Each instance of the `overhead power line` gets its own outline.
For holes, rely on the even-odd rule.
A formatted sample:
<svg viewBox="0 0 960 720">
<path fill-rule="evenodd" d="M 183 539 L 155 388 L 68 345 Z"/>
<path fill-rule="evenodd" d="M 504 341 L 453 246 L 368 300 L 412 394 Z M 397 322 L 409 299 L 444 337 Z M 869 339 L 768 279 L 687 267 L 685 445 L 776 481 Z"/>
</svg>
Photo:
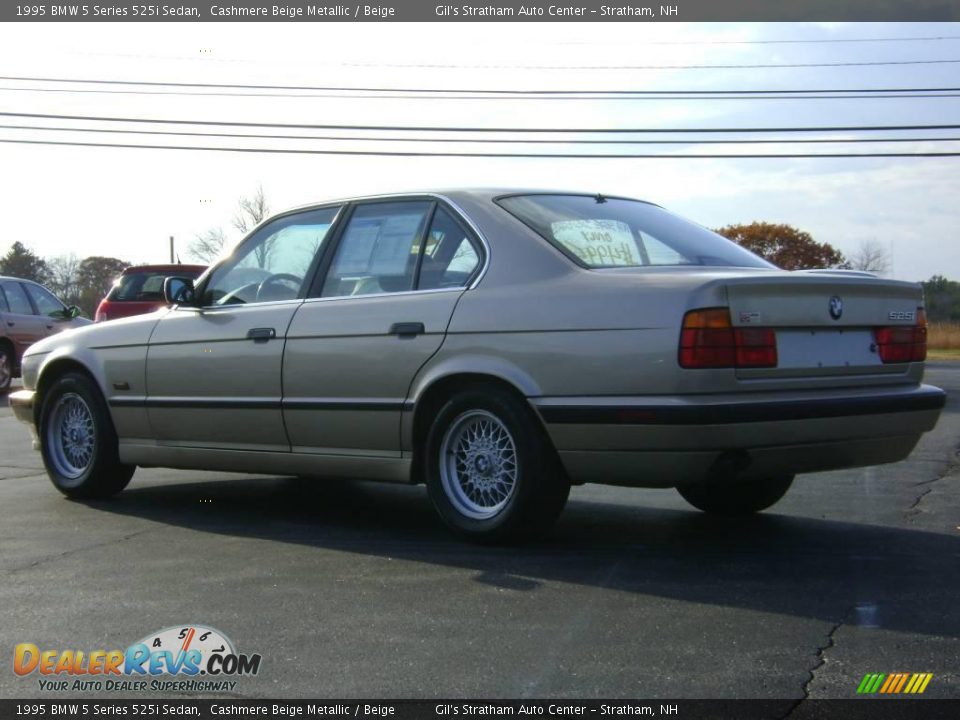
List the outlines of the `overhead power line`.
<svg viewBox="0 0 960 720">
<path fill-rule="evenodd" d="M 714 128 L 550 128 L 407 126 L 373 125 L 280 123 L 144 118 L 7 112 L 0 110 L 0 117 L 23 117 L 62 120 L 180 125 L 283 128 L 404 132 L 490 133 L 577 134 L 667 134 L 764 133 L 831 132 L 917 131 L 930 130 L 955 130 L 960 128 L 958 124 L 839 126 Z"/>
<path fill-rule="evenodd" d="M 361 156 L 384 157 L 426 157 L 481 158 L 606 159 L 762 159 L 867 158 L 901 158 L 960 157 L 960 152 L 924 152 L 830 153 L 807 154 L 801 153 L 735 154 L 616 154 L 556 153 L 477 153 L 453 152 L 341 150 L 260 148 L 233 147 L 160 145 L 28 140 L 0 139 L 0 143 L 35 145 L 136 149 L 149 149 L 246 153 Z"/>
<path fill-rule="evenodd" d="M 860 94 L 937 93 L 960 92 L 960 87 L 855 88 L 768 89 L 711 90 L 683 89 L 651 90 L 634 89 L 580 90 L 425 88 L 403 87 L 306 85 L 214 83 L 131 80 L 113 80 L 34 76 L 0 76 L 0 81 L 30 82 L 93 85 L 210 89 L 255 90 L 378 93 L 405 93 L 435 95 L 461 94 L 503 96 L 521 95 L 540 96 L 563 95 L 639 95 L 693 95 L 709 97 L 728 95 L 779 95 L 853 93 Z"/>
<path fill-rule="evenodd" d="M 790 101 L 801 100 L 833 100 L 850 99 L 867 100 L 959 98 L 960 94 L 943 92 L 891 94 L 794 94 L 760 95 L 740 94 L 707 95 L 694 93 L 688 95 L 647 93 L 639 94 L 624 92 L 608 94 L 571 92 L 563 94 L 535 95 L 512 94 L 508 95 L 475 94 L 469 91 L 440 95 L 427 91 L 421 94 L 380 92 L 373 94 L 363 94 L 355 92 L 289 93 L 231 91 L 225 92 L 177 90 L 133 90 L 18 87 L 0 86 L 0 91 L 15 92 L 152 96 L 215 97 L 289 98 L 361 99 L 368 100 L 446 100 L 461 101 L 465 100 L 548 101 L 700 101 L 707 99 L 714 101 L 741 100 L 757 101 L 762 100 Z"/>
<path fill-rule="evenodd" d="M 498 144 L 607 145 L 732 145 L 755 144 L 863 144 L 942 142 L 960 142 L 960 137 L 832 138 L 733 139 L 715 140 L 690 139 L 676 140 L 602 140 L 596 139 L 480 138 L 392 137 L 337 135 L 275 135 L 240 133 L 192 132 L 161 130 L 139 130 L 104 128 L 82 128 L 66 126 L 45 126 L 0 124 L 0 129 L 25 130 L 31 131 L 164 136 L 177 137 L 226 138 L 248 139 L 410 143 Z"/>
<path fill-rule="evenodd" d="M 520 65 L 474 64 L 410 63 L 337 63 L 343 67 L 384 67 L 404 69 L 461 69 L 494 70 L 602 70 L 606 71 L 625 70 L 699 70 L 722 69 L 776 69 L 899 66 L 950 64 L 960 63 L 960 59 L 931 59 L 925 60 L 875 61 L 847 61 L 808 63 L 748 63 L 714 64 L 662 65 Z"/>
<path fill-rule="evenodd" d="M 882 37 L 852 38 L 785 39 L 720 40 L 660 41 L 654 41 L 642 40 L 643 45 L 755 45 L 778 44 L 836 44 L 861 43 L 899 42 L 960 40 L 960 36 L 947 35 L 947 36 Z M 591 44 L 574 42 L 556 43 L 560 45 Z"/>
</svg>

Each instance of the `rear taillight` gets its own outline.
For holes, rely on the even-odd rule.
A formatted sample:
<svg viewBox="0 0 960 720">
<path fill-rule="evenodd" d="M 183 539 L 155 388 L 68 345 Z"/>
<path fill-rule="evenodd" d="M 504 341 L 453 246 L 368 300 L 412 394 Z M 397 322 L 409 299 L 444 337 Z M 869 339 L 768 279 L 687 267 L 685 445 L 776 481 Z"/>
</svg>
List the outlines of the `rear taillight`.
<svg viewBox="0 0 960 720">
<path fill-rule="evenodd" d="M 774 330 L 767 328 L 733 328 L 727 307 L 689 311 L 684 317 L 679 352 L 679 365 L 684 368 L 746 368 L 777 367 L 776 337 Z"/>
<path fill-rule="evenodd" d="M 916 316 L 916 324 L 912 326 L 892 326 L 875 328 L 874 335 L 877 351 L 883 363 L 900 363 L 924 361 L 926 357 L 927 343 L 927 323 L 924 308 L 918 308 Z"/>
</svg>

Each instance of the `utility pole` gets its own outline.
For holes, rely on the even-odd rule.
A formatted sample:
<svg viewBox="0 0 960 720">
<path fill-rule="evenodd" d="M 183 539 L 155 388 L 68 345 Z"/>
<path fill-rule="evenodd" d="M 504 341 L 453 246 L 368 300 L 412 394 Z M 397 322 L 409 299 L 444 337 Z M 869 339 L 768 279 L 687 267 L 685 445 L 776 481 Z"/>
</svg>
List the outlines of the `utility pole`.
<svg viewBox="0 0 960 720">
<path fill-rule="evenodd" d="M 173 235 L 169 237 L 170 261 L 171 264 L 175 263 L 174 237 Z"/>
</svg>

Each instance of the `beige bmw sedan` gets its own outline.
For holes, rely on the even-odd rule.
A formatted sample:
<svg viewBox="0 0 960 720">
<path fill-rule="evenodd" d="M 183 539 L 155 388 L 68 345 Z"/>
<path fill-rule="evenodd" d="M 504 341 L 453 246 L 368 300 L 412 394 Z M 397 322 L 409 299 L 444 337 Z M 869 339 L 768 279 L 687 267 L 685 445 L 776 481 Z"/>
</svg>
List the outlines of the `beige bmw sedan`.
<svg viewBox="0 0 960 720">
<path fill-rule="evenodd" d="M 899 461 L 934 426 L 946 395 L 922 382 L 927 330 L 920 287 L 845 271 L 784 272 L 727 240 L 650 203 L 605 195 L 525 191 L 457 190 L 332 201 L 283 213 L 263 223 L 198 280 L 169 278 L 165 290 L 173 308 L 66 332 L 33 345 L 23 357 L 24 390 L 10 397 L 15 414 L 32 427 L 53 485 L 70 498 L 104 497 L 124 489 L 138 465 L 327 477 L 352 477 L 425 485 L 440 516 L 454 531 L 473 539 L 502 540 L 544 531 L 561 512 L 572 484 L 594 483 L 673 488 L 703 511 L 728 514 L 762 511 L 782 498 L 797 473 Z"/>
</svg>

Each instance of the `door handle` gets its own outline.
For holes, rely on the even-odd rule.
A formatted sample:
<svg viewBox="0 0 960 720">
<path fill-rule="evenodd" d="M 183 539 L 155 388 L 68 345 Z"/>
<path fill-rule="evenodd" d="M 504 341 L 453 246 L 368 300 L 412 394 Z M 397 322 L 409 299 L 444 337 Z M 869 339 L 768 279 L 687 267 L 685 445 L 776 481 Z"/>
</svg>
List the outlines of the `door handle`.
<svg viewBox="0 0 960 720">
<path fill-rule="evenodd" d="M 14 327 L 16 324 L 15 322 L 11 321 L 7 321 L 7 325 L 10 327 Z"/>
<path fill-rule="evenodd" d="M 397 335 L 400 337 L 413 337 L 417 335 L 425 333 L 425 325 L 421 322 L 401 322 L 399 323 L 394 323 L 390 328 L 389 334 Z"/>
<path fill-rule="evenodd" d="M 258 343 L 266 342 L 276 337 L 276 332 L 274 328 L 254 328 L 249 330 L 246 337 L 253 340 Z"/>
</svg>

